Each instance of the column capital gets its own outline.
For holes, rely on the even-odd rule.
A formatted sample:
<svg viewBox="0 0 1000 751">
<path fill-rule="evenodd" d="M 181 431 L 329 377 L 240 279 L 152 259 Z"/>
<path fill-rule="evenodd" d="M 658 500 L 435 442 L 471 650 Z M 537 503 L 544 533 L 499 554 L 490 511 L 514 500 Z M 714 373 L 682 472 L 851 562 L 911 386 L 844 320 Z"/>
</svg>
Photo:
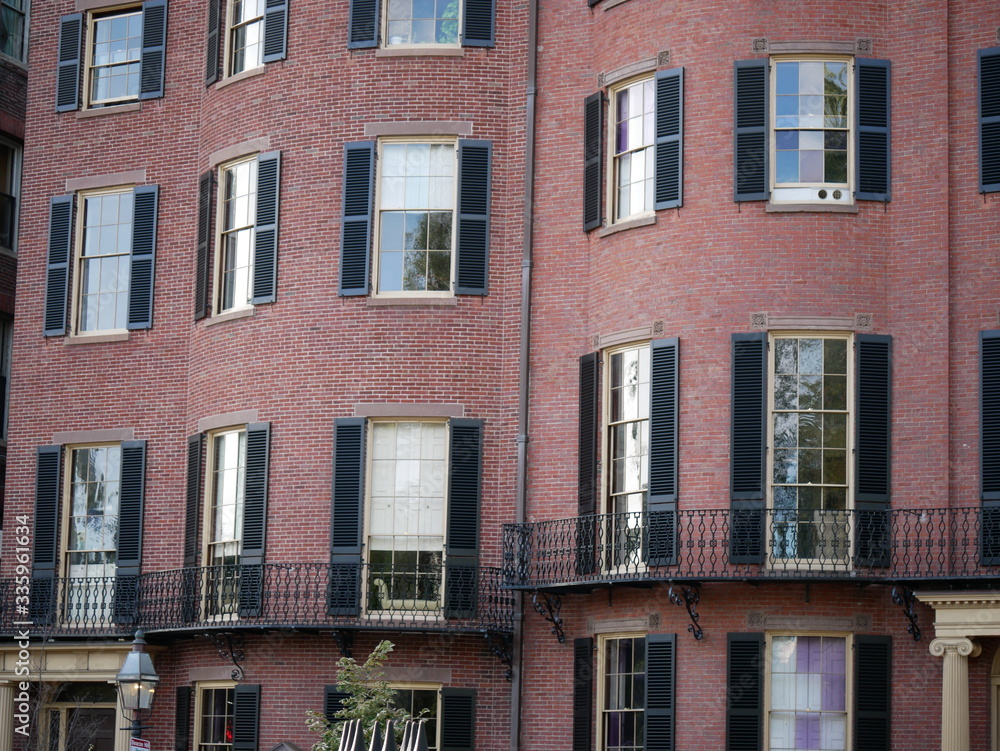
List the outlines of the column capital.
<svg viewBox="0 0 1000 751">
<path fill-rule="evenodd" d="M 960 637 L 947 637 L 945 638 L 937 638 L 932 641 L 929 646 L 930 653 L 935 656 L 943 657 L 949 654 L 953 654 L 964 657 L 977 657 L 981 652 L 981 645 L 968 638 Z"/>
</svg>

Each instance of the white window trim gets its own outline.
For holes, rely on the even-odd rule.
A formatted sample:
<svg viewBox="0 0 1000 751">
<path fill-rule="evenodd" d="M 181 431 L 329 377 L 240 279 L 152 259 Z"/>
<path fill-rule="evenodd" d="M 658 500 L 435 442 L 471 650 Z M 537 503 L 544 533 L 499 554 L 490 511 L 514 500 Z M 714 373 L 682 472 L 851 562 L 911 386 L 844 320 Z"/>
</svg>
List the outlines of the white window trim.
<svg viewBox="0 0 1000 751">
<path fill-rule="evenodd" d="M 196 751 L 202 742 L 202 715 L 204 707 L 203 690 L 208 689 L 234 689 L 238 684 L 234 681 L 208 681 L 196 682 L 194 686 L 195 702 L 193 720 L 194 731 L 192 748 Z"/>
<path fill-rule="evenodd" d="M 427 738 L 428 744 L 437 749 L 441 749 L 442 688 L 442 684 L 430 682 L 401 682 L 389 681 L 389 687 L 393 690 L 407 690 L 430 691 L 436 692 L 437 702 L 435 711 L 436 729 L 435 738 Z"/>
<path fill-rule="evenodd" d="M 94 68 L 94 46 L 96 42 L 95 22 L 109 16 L 117 16 L 136 13 L 144 20 L 143 13 L 143 7 L 141 3 L 125 3 L 88 11 L 84 13 L 86 23 L 84 41 L 84 55 L 83 88 L 81 100 L 81 111 L 92 109 L 102 110 L 117 106 L 135 104 L 139 103 L 139 91 L 133 96 L 96 100 L 93 94 L 92 72 Z M 140 35 L 139 57 L 137 61 L 140 65 L 140 89 L 141 87 L 141 70 L 142 40 Z"/>
<path fill-rule="evenodd" d="M 240 77 L 238 80 L 258 74 L 250 72 L 266 67 L 263 61 L 247 67 L 237 72 L 233 72 L 233 46 L 232 39 L 234 28 L 234 0 L 226 0 L 226 11 L 224 32 L 222 76 L 219 78 L 224 81 L 231 78 Z M 261 42 L 263 46 L 263 26 L 266 13 L 262 13 L 259 18 L 262 26 Z M 260 56 L 263 57 L 263 49 Z"/>
<path fill-rule="evenodd" d="M 597 664 L 595 672 L 597 686 L 595 711 L 596 725 L 595 731 L 597 751 L 605 751 L 607 744 L 604 735 L 604 721 L 607 677 L 606 672 L 606 664 L 607 642 L 622 639 L 648 639 L 649 634 L 644 632 L 613 632 L 611 633 L 597 635 L 595 659 Z"/>
<path fill-rule="evenodd" d="M 389 18 L 389 6 L 390 0 L 379 0 L 381 4 L 380 13 L 380 49 L 422 50 L 451 50 L 461 48 L 464 42 L 463 35 L 464 28 L 463 24 L 464 20 L 465 4 L 464 0 L 458 1 L 459 11 L 456 19 L 457 29 L 457 41 L 453 43 L 426 42 L 420 43 L 405 43 L 401 42 L 391 43 L 388 32 Z"/>
<path fill-rule="evenodd" d="M 618 159 L 615 154 L 616 135 L 617 97 L 619 93 L 633 85 L 648 80 L 654 82 L 654 124 L 655 122 L 655 74 L 651 71 L 617 81 L 608 86 L 608 107 L 606 141 L 606 201 L 605 205 L 609 208 L 605 222 L 605 228 L 618 228 L 617 225 L 627 225 L 619 228 L 624 229 L 648 224 L 651 217 L 655 223 L 655 211 L 653 207 L 618 218 Z M 654 194 L 655 192 L 655 153 L 656 143 L 654 126 L 654 135 L 652 143 L 645 147 L 654 150 Z"/>
<path fill-rule="evenodd" d="M 223 435 L 244 433 L 248 430 L 246 425 L 234 425 L 208 431 L 205 436 L 206 449 L 204 489 L 202 521 L 201 551 L 202 555 L 202 566 L 206 568 L 213 566 L 210 554 L 212 545 L 217 542 L 213 538 L 213 527 L 212 508 L 215 497 L 214 471 L 215 451 L 215 439 Z M 245 507 L 245 487 L 243 496 L 238 502 Z M 240 553 L 242 550 L 242 538 L 238 539 Z M 245 463 L 246 458 L 244 453 L 243 459 Z"/>
<path fill-rule="evenodd" d="M 256 307 L 249 301 L 223 309 L 225 246 L 226 231 L 224 227 L 225 217 L 225 171 L 259 160 L 259 153 L 255 152 L 217 165 L 215 178 L 217 182 L 214 231 L 213 292 L 212 318 L 226 315 L 230 318 L 243 317 Z M 256 239 L 256 198 L 258 184 L 254 184 L 254 236 Z M 252 286 L 253 265 L 250 266 L 250 282 Z M 241 313 L 241 315 L 231 315 L 229 314 Z"/>
<path fill-rule="evenodd" d="M 19 220 L 21 199 L 20 193 L 23 158 L 23 145 L 0 135 L 0 145 L 11 149 L 13 153 L 11 180 L 11 194 L 15 201 L 15 208 L 12 226 L 12 247 L 8 248 L 0 247 L 0 254 L 17 257 L 18 243 Z"/>
<path fill-rule="evenodd" d="M 42 710 L 45 715 L 52 710 L 60 711 L 60 739 L 65 741 L 66 723 L 66 714 L 60 710 L 78 708 L 110 708 L 110 702 L 50 702 L 43 699 Z M 128 726 L 130 719 L 125 717 L 120 701 L 116 700 L 113 705 L 115 710 L 115 726 L 114 747 L 115 751 L 123 751 L 128 748 L 130 733 Z M 40 731 L 41 747 L 46 749 L 50 748 L 50 734 L 48 717 L 39 723 Z M 105 681 L 95 680 L 65 681 L 65 683 L 100 683 Z M 60 744 L 59 751 L 65 751 L 65 744 Z M 106 681 L 113 685 L 115 681 Z"/>
</svg>

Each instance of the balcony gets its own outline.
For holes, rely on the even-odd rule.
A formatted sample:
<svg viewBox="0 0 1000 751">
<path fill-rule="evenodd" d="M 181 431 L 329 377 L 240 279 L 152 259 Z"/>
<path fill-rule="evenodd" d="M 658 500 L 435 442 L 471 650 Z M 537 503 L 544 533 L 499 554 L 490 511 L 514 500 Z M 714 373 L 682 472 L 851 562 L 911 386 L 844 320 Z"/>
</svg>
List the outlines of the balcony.
<svg viewBox="0 0 1000 751">
<path fill-rule="evenodd" d="M 595 515 L 504 526 L 504 584 L 511 589 L 584 591 L 612 583 L 756 581 L 778 580 L 876 582 L 936 582 L 1000 578 L 1000 510 L 975 508 L 943 509 L 841 510 L 684 510 L 668 512 Z"/>
<path fill-rule="evenodd" d="M 410 567 L 358 564 L 276 564 L 210 566 L 106 578 L 35 578 L 31 586 L 31 599 L 27 614 L 16 609 L 12 580 L 0 581 L 0 634 L 15 633 L 18 622 L 31 621 L 34 636 L 128 636 L 139 627 L 147 633 L 193 631 L 198 632 L 249 629 L 357 630 L 366 629 L 510 634 L 513 629 L 514 593 L 503 589 L 499 568 L 438 565 L 417 571 Z"/>
</svg>

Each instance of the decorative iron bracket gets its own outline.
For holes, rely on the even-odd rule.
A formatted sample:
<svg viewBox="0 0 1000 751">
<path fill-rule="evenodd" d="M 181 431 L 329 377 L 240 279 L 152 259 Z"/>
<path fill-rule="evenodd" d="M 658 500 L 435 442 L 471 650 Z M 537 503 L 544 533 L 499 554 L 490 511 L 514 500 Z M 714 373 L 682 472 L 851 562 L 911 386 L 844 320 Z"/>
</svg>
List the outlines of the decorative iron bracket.
<svg viewBox="0 0 1000 751">
<path fill-rule="evenodd" d="M 557 595 L 550 595 L 546 593 L 535 591 L 532 596 L 532 602 L 535 609 L 545 620 L 553 624 L 551 629 L 551 633 L 556 636 L 557 640 L 560 644 L 565 642 L 565 635 L 563 629 L 563 622 L 559 615 L 561 608 L 561 597 Z M 542 602 L 539 602 L 539 598 L 542 598 Z"/>
<path fill-rule="evenodd" d="M 921 641 L 922 634 L 918 624 L 918 617 L 914 609 L 915 597 L 914 591 L 904 586 L 893 587 L 891 595 L 894 603 L 902 607 L 905 616 L 909 622 L 907 629 L 907 633 L 911 634 L 915 641 Z"/>
<path fill-rule="evenodd" d="M 354 632 L 349 630 L 337 629 L 333 631 L 333 636 L 337 644 L 342 657 L 352 658 L 353 654 Z"/>
<path fill-rule="evenodd" d="M 512 634 L 504 633 L 493 631 L 487 631 L 484 635 L 487 641 L 487 645 L 491 653 L 499 659 L 502 664 L 506 666 L 505 678 L 507 682 L 511 682 L 513 677 L 513 638 Z"/>
<path fill-rule="evenodd" d="M 231 660 L 235 667 L 231 674 L 232 680 L 239 682 L 244 678 L 244 671 L 240 664 L 245 660 L 245 640 L 242 634 L 235 632 L 219 632 L 208 634 L 217 650 L 220 658 L 224 660 Z"/>
<path fill-rule="evenodd" d="M 676 605 L 684 605 L 692 622 L 687 627 L 687 631 L 692 634 L 695 639 L 700 641 L 704 635 L 699 622 L 700 617 L 696 609 L 700 599 L 700 584 L 694 583 L 689 586 L 678 585 L 678 586 L 671 585 L 668 591 L 670 602 Z"/>
</svg>

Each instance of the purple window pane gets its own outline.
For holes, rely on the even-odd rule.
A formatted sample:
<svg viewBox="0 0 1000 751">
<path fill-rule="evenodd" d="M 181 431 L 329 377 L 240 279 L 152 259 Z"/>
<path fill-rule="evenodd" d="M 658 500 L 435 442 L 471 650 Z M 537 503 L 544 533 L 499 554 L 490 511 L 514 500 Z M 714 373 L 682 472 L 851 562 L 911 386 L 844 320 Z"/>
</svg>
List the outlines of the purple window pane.
<svg viewBox="0 0 1000 751">
<path fill-rule="evenodd" d="M 621 715 L 618 713 L 609 713 L 607 716 L 607 742 L 609 746 L 619 746 L 621 737 L 620 724 Z"/>
<path fill-rule="evenodd" d="M 824 163 L 822 151 L 800 151 L 800 180 L 804 182 L 822 182 L 824 178 L 823 175 L 823 165 Z"/>
<path fill-rule="evenodd" d="M 816 714 L 796 713 L 795 744 L 796 751 L 811 751 L 820 749 L 820 716 Z"/>
<path fill-rule="evenodd" d="M 844 674 L 846 671 L 846 640 L 842 638 L 826 638 L 823 644 L 823 655 L 822 672 L 827 673 L 837 673 Z"/>
<path fill-rule="evenodd" d="M 618 123 L 616 139 L 616 153 L 621 153 L 627 150 L 628 146 L 628 120 L 624 120 Z"/>
<path fill-rule="evenodd" d="M 630 673 L 632 664 L 633 641 L 629 639 L 622 639 L 620 643 L 619 661 L 617 673 Z"/>
<path fill-rule="evenodd" d="M 823 674 L 821 681 L 821 705 L 820 709 L 826 711 L 845 711 L 846 689 L 846 675 L 842 674 Z"/>
<path fill-rule="evenodd" d="M 619 92 L 617 99 L 617 118 L 618 122 L 628 119 L 629 97 L 629 90 L 627 89 Z"/>
<path fill-rule="evenodd" d="M 821 666 L 821 637 L 798 637 L 796 645 L 796 672 L 801 673 L 816 673 L 820 672 Z"/>
</svg>

